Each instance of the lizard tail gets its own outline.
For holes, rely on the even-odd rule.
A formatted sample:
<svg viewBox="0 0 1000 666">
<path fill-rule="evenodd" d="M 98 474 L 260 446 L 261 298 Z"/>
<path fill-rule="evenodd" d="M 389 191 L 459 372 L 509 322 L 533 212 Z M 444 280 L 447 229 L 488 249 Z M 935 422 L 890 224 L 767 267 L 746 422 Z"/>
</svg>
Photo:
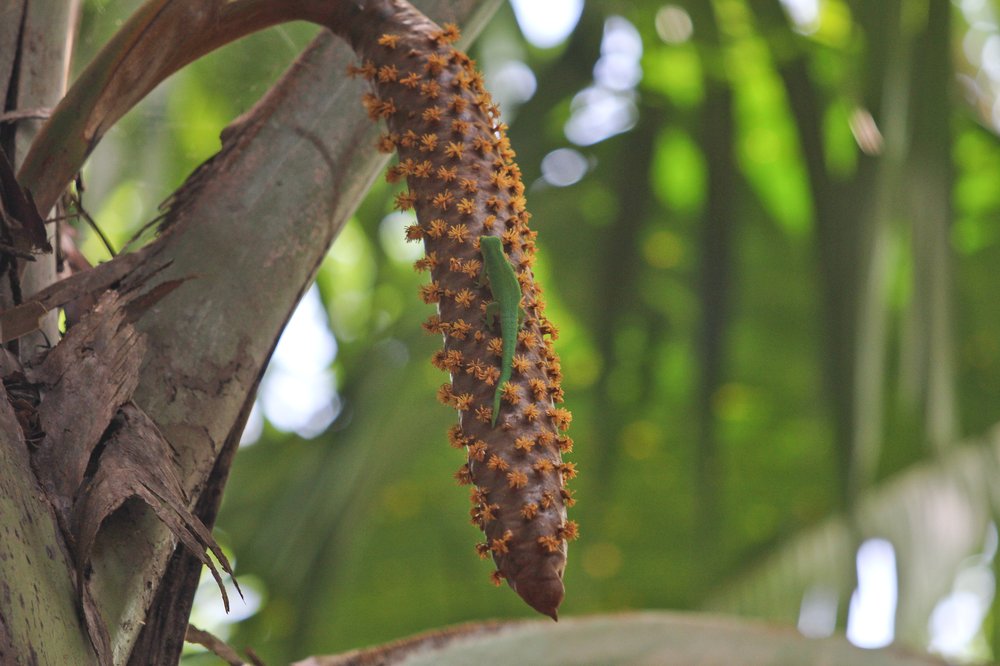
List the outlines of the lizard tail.
<svg viewBox="0 0 1000 666">
<path fill-rule="evenodd" d="M 504 384 L 509 381 L 511 373 L 509 366 L 502 373 L 497 385 L 494 396 L 492 415 L 491 427 L 495 427 L 499 414 Z"/>
<path fill-rule="evenodd" d="M 491 427 L 495 427 L 498 417 L 502 394 L 502 385 L 497 387 L 494 397 L 493 406 L 493 412 L 491 422 Z"/>
</svg>

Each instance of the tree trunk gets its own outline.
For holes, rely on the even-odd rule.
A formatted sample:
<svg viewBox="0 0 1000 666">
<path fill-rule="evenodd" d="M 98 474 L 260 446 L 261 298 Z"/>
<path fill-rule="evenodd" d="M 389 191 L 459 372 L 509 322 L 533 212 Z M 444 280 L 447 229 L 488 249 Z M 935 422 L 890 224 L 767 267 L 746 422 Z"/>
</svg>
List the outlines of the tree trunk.
<svg viewBox="0 0 1000 666">
<path fill-rule="evenodd" d="M 355 59 L 348 48 L 323 31 L 263 100 L 223 132 L 221 152 L 197 170 L 175 195 L 158 239 L 136 254 L 95 268 L 87 279 L 114 284 L 119 293 L 132 293 L 145 312 L 134 324 L 148 347 L 131 401 L 151 418 L 176 453 L 177 474 L 190 508 L 207 525 L 212 525 L 231 461 L 265 364 L 283 327 L 338 232 L 387 159 L 373 151 L 378 131 L 359 104 L 363 85 L 345 78 L 345 67 Z M 81 613 L 73 560 L 62 540 L 58 520 L 31 470 L 27 445 L 14 410 L 5 400 L 0 405 L 0 663 L 97 663 Z M 110 658 L 115 664 L 176 664 L 200 567 L 198 560 L 176 546 L 176 537 L 143 505 L 130 503 L 104 521 L 94 546 L 87 583 L 108 631 Z M 497 0 L 427 0 L 416 4 L 435 20 L 463 23 L 466 36 L 474 35 L 497 6 Z M 25 42 L 9 39 L 9 22 L 0 27 L 0 67 L 11 67 L 10 49 Z"/>
<path fill-rule="evenodd" d="M 87 663 L 94 658 L 87 634 L 77 612 L 76 593 L 71 575 L 72 561 L 60 537 L 52 508 L 45 502 L 30 465 L 27 443 L 10 402 L 0 399 L 0 587 L 0 663 Z M 2 113 L 11 119 L 0 124 L 0 146 L 16 165 L 22 161 L 44 115 L 64 95 L 79 9 L 77 0 L 15 0 L 5 4 L 0 23 L 0 97 Z M 23 294 L 31 295 L 55 279 L 55 256 L 39 256 L 22 277 Z M 0 291 L 0 309 L 7 309 L 14 303 L 6 278 Z M 56 341 L 55 315 L 48 317 L 44 332 Z M 40 340 L 31 335 L 19 342 L 27 350 Z"/>
<path fill-rule="evenodd" d="M 0 144 L 16 168 L 22 162 L 47 113 L 65 95 L 73 46 L 75 41 L 80 12 L 80 0 L 14 0 L 4 12 L 4 25 L 0 30 L 0 98 L 3 102 L 3 113 L 21 112 L 23 117 L 0 126 Z M 21 288 L 25 296 L 30 296 L 52 283 L 55 278 L 56 262 L 54 254 L 38 257 L 25 267 Z M 46 317 L 42 330 L 51 342 L 58 338 L 57 317 L 54 312 Z M 35 334 L 20 342 L 27 348 L 46 341 L 44 337 Z M 5 285 L 0 306 L 9 307 L 12 303 L 10 289 Z M 54 242 L 56 225 L 48 225 L 50 243 Z"/>
</svg>

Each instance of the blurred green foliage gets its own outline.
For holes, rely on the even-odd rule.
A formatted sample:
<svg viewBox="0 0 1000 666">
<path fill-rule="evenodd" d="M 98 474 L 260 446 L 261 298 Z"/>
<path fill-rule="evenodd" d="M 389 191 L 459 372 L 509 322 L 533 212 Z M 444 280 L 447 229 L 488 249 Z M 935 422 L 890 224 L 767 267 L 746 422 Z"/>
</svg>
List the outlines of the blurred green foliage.
<svg viewBox="0 0 1000 666">
<path fill-rule="evenodd" d="M 472 50 L 488 75 L 512 59 L 528 64 L 538 84 L 532 98 L 505 107 L 540 239 L 538 275 L 560 335 L 568 407 L 573 410 L 580 540 L 570 547 L 565 614 L 640 608 L 698 608 L 800 532 L 854 506 L 886 478 L 943 455 L 964 437 L 983 433 L 1000 419 L 1000 316 L 994 286 L 1000 255 L 1000 145 L 986 106 L 968 103 L 970 82 L 987 77 L 962 48 L 970 17 L 944 0 L 869 2 L 825 0 L 814 24 L 796 26 L 777 0 L 676 0 L 676 4 L 590 0 L 566 43 L 541 50 L 523 40 L 509 6 L 500 10 Z M 203 595 L 197 613 L 236 645 L 251 645 L 269 664 L 391 640 L 417 631 L 480 618 L 530 616 L 514 593 L 489 587 L 489 568 L 472 551 L 479 534 L 468 522 L 466 492 L 451 479 L 463 456 L 447 447 L 444 433 L 456 417 L 433 398 L 444 377 L 426 362 L 440 342 L 423 334 L 419 323 L 431 313 L 418 299 L 413 249 L 402 242 L 405 218 L 391 212 L 394 189 L 379 181 L 346 227 L 320 271 L 318 286 L 338 348 L 333 368 L 341 411 L 326 431 L 309 441 L 266 424 L 259 440 L 238 454 L 216 531 L 235 557 L 237 573 L 261 596 L 258 612 L 234 625 L 211 620 L 214 598 Z M 85 170 L 85 203 L 119 248 L 199 163 L 213 155 L 223 126 L 253 104 L 317 31 L 309 25 L 289 25 L 252 36 L 199 61 L 165 83 L 110 133 Z M 613 16 L 626 18 L 643 40 L 638 87 L 616 91 L 636 110 L 629 129 L 591 145 L 573 146 L 563 128 L 582 105 Z M 87 1 L 77 66 L 89 58 L 135 3 L 122 0 Z M 582 180 L 560 188 L 542 176 L 543 158 L 571 146 L 589 165 Z M 85 231 L 84 251 L 98 261 L 105 250 Z M 926 636 L 899 638 L 926 647 Z"/>
</svg>

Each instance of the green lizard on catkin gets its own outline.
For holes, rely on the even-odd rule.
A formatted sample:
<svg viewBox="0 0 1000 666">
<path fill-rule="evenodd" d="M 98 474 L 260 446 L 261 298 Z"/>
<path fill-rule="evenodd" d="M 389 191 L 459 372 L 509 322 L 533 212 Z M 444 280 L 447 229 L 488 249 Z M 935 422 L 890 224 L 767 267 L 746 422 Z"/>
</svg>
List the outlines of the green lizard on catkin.
<svg viewBox="0 0 1000 666">
<path fill-rule="evenodd" d="M 456 481 L 470 487 L 470 520 L 486 535 L 475 551 L 497 565 L 490 578 L 498 586 L 505 580 L 531 607 L 556 620 L 565 592 L 563 581 L 568 545 L 578 534 L 578 527 L 565 513 L 575 500 L 566 485 L 576 474 L 575 465 L 561 458 L 572 450 L 573 440 L 563 433 L 572 421 L 569 410 L 555 406 L 563 401 L 561 365 L 552 343 L 559 331 L 545 316 L 541 290 L 532 273 L 536 232 L 530 228 L 524 186 L 500 114 L 471 58 L 453 47 L 459 35 L 455 25 L 436 26 L 403 0 L 365 0 L 349 38 L 363 60 L 348 71 L 371 82 L 374 89 L 362 98 L 370 117 L 388 126 L 376 145 L 383 152 L 398 152 L 398 161 L 385 175 L 390 184 L 405 179 L 408 189 L 395 197 L 398 210 L 416 210 L 417 222 L 406 228 L 407 239 L 424 243 L 425 254 L 413 267 L 430 273 L 431 280 L 419 289 L 422 300 L 437 310 L 423 325 L 428 332 L 441 335 L 444 347 L 431 358 L 434 365 L 451 376 L 438 390 L 438 400 L 458 411 L 458 422 L 448 430 L 448 444 L 466 452 L 466 462 L 455 472 Z M 521 306 L 528 313 L 519 321 Z"/>
<path fill-rule="evenodd" d="M 494 395 L 491 427 L 495 427 L 499 412 L 504 385 L 511 377 L 512 363 L 517 341 L 517 333 L 524 318 L 524 313 L 521 307 L 522 292 L 515 271 L 504 253 L 502 240 L 494 236 L 481 236 L 479 240 L 484 262 L 484 267 L 480 283 L 487 282 L 494 301 L 486 306 L 486 322 L 488 326 L 493 326 L 499 317 L 502 343 L 501 372 Z"/>
</svg>

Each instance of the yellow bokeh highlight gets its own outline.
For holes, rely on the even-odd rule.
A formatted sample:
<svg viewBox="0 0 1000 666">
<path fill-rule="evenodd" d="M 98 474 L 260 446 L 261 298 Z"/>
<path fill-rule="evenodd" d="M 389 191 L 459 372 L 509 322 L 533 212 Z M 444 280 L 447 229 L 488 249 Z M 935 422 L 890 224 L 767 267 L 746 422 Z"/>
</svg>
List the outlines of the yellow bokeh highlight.
<svg viewBox="0 0 1000 666">
<path fill-rule="evenodd" d="M 642 246 L 643 256 L 647 263 L 652 267 L 665 270 L 677 267 L 682 261 L 684 254 L 684 248 L 683 243 L 677 235 L 667 230 L 659 230 L 648 236 Z"/>
<path fill-rule="evenodd" d="M 753 408 L 754 399 L 751 388 L 738 383 L 728 383 L 721 386 L 715 393 L 712 401 L 714 412 L 718 418 L 729 421 L 743 421 L 749 416 Z"/>
<path fill-rule="evenodd" d="M 582 567 L 587 575 L 595 579 L 606 579 L 617 575 L 621 569 L 623 560 L 620 548 L 612 542 L 599 542 L 585 547 L 581 555 Z"/>
<path fill-rule="evenodd" d="M 628 456 L 636 460 L 646 460 L 653 456 L 661 444 L 663 437 L 662 429 L 659 424 L 645 420 L 638 420 L 630 423 L 623 427 L 619 436 L 620 448 Z"/>
<path fill-rule="evenodd" d="M 564 386 L 574 389 L 582 389 L 587 388 L 595 384 L 603 368 L 602 358 L 590 346 L 581 344 L 566 349 L 562 354 L 565 366 L 573 368 L 573 373 L 568 375 L 564 380 Z"/>
<path fill-rule="evenodd" d="M 386 486 L 382 492 L 381 503 L 388 514 L 397 521 L 405 520 L 414 517 L 420 512 L 421 506 L 420 500 L 421 496 L 420 489 L 416 484 L 408 481 L 403 481 Z"/>
</svg>

